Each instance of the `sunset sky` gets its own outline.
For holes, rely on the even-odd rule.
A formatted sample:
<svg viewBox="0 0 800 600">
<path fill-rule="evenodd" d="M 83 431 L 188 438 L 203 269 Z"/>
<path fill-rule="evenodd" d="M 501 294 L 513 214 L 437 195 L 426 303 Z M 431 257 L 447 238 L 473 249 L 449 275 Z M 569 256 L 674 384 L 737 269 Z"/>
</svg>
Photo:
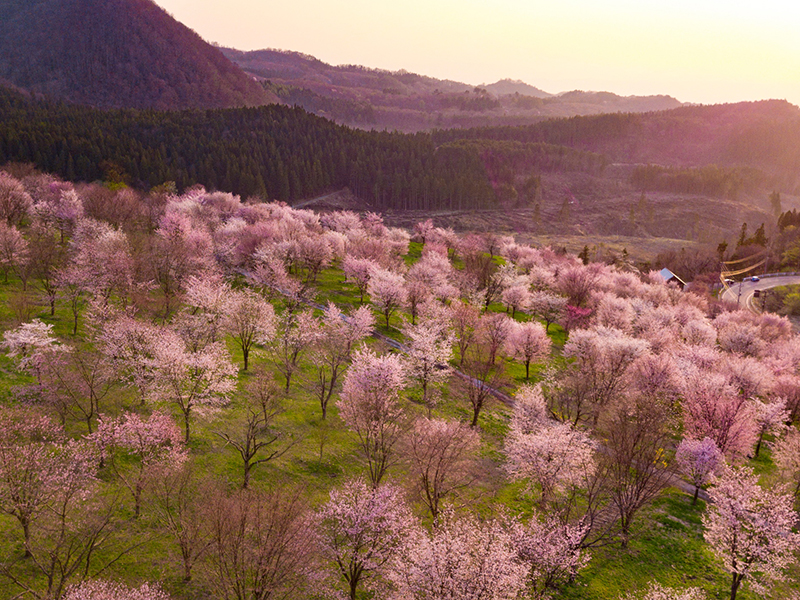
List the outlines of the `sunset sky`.
<svg viewBox="0 0 800 600">
<path fill-rule="evenodd" d="M 243 50 L 274 48 L 304 52 L 332 64 L 355 64 L 392 70 L 402 70 L 474 84 L 489 83 L 505 78 L 520 79 L 551 93 L 576 89 L 610 91 L 625 95 L 669 94 L 685 102 L 709 103 L 778 98 L 800 103 L 800 3 L 772 0 L 549 0 L 410 0 L 390 2 L 383 0 L 155 0 L 160 5 L 207 40 Z"/>
</svg>

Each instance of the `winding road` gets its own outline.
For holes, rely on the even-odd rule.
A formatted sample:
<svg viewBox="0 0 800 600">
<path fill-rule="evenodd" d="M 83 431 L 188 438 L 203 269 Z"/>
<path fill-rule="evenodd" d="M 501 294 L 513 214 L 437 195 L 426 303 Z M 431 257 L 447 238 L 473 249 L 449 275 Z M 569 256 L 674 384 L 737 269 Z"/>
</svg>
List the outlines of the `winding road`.
<svg viewBox="0 0 800 600">
<path fill-rule="evenodd" d="M 721 296 L 723 300 L 736 303 L 738 298 L 739 306 L 744 307 L 753 312 L 760 313 L 760 308 L 757 304 L 758 300 L 754 298 L 754 291 L 789 285 L 800 285 L 800 274 L 796 273 L 775 273 L 760 276 L 760 280 L 756 282 L 750 281 L 745 281 L 736 283 L 725 289 Z"/>
</svg>

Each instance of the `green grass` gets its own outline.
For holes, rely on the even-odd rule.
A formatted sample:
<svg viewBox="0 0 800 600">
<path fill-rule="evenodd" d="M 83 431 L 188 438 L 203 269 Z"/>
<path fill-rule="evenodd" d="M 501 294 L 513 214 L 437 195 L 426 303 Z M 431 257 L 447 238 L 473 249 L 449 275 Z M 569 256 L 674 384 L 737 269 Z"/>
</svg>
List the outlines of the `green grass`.
<svg viewBox="0 0 800 600">
<path fill-rule="evenodd" d="M 638 515 L 629 547 L 623 549 L 616 543 L 591 550 L 591 562 L 578 578 L 555 594 L 557 600 L 615 600 L 624 594 L 643 589 L 652 580 L 675 587 L 699 586 L 712 598 L 726 598 L 728 577 L 703 541 L 701 518 L 704 509 L 702 501 L 692 507 L 690 497 L 672 489 Z M 306 382 L 313 377 L 313 366 L 303 360 L 288 393 L 282 399 L 283 410 L 273 426 L 294 442 L 287 454 L 254 468 L 251 485 L 256 488 L 298 485 L 314 507 L 325 501 L 331 488 L 352 477 L 365 475 L 355 435 L 347 430 L 337 413 L 336 396 L 331 400 L 326 421 L 321 418 L 321 410 Z M 129 543 L 147 542 L 114 564 L 103 576 L 135 584 L 145 580 L 158 581 L 178 600 L 209 600 L 208 591 L 196 582 L 183 583 L 179 556 L 171 539 L 156 528 L 154 512 L 146 498 L 141 519 L 132 519 L 129 493 L 120 491 L 120 538 Z M 511 409 L 491 398 L 479 417 L 482 444 L 480 453 L 481 477 L 459 500 L 481 515 L 496 514 L 500 508 L 527 519 L 534 511 L 533 501 L 524 482 L 507 482 L 502 470 L 503 456 L 502 448 L 511 417 Z M 220 431 L 233 431 L 245 414 L 240 392 L 236 392 L 229 405 L 210 417 L 193 419 L 191 447 L 193 465 L 200 474 L 225 482 L 233 490 L 241 484 L 242 466 L 240 456 L 216 434 Z M 360 307 L 358 288 L 344 281 L 342 269 L 334 267 L 321 271 L 316 284 L 318 303 L 333 302 L 347 312 Z M 445 387 L 433 415 L 469 423 L 473 412 L 468 400 L 457 384 Z M 6 406 L 15 402 L 15 389 L 35 383 L 33 377 L 19 372 L 5 354 L 0 355 L 0 399 Z M 0 557 L 21 553 L 17 523 L 7 516 L 0 516 Z M 71 312 L 59 301 L 54 317 L 40 304 L 35 314 L 53 325 L 58 335 L 71 340 Z M 21 291 L 18 280 L 0 285 L 0 322 L 6 330 L 15 324 L 10 300 Z M 139 409 L 133 391 L 120 386 L 103 408 L 112 415 L 124 409 Z M 386 329 L 382 315 L 376 314 L 377 329 L 396 340 L 403 341 L 401 329 L 409 315 L 397 310 Z M 405 393 L 403 404 L 410 420 L 427 412 L 419 402 L 420 390 L 412 385 Z M 767 483 L 775 472 L 767 444 L 752 465 Z M 551 363 L 560 361 L 567 334 L 558 324 L 551 324 L 549 334 L 554 344 Z M 258 364 L 274 367 L 262 348 L 251 353 L 251 373 L 239 373 L 239 390 L 249 379 Z M 524 365 L 508 360 L 505 370 L 514 388 L 526 382 Z M 400 464 L 391 470 L 388 479 L 403 484 L 408 468 Z M 241 368 L 241 349 L 231 340 L 227 341 L 232 360 Z M 406 264 L 413 264 L 421 255 L 422 246 L 412 242 Z M 531 365 L 531 382 L 538 381 L 547 364 Z M 86 431 L 82 423 L 68 423 L 70 433 L 77 437 Z M 14 598 L 15 590 L 0 584 L 0 600 Z M 745 587 L 738 598 L 752 600 L 758 597 Z M 506 312 L 505 306 L 494 302 L 488 309 L 493 312 Z M 532 317 L 519 311 L 514 319 L 527 322 Z M 103 477 L 110 492 L 116 487 L 106 473 Z M 379 349 L 384 343 L 371 339 L 366 343 Z M 800 585 L 794 580 L 785 589 L 799 589 Z M 30 301 L 36 302 L 37 292 L 30 290 Z M 424 511 L 417 505 L 414 511 L 424 518 Z M 82 323 L 79 336 L 86 331 Z M 284 380 L 275 372 L 279 384 Z"/>
</svg>

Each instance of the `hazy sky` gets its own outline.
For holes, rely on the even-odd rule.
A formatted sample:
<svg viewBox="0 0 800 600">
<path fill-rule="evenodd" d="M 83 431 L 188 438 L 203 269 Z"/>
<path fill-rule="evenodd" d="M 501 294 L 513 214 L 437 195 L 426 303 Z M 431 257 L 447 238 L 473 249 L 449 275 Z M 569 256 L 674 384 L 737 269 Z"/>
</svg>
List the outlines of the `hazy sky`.
<svg viewBox="0 0 800 600">
<path fill-rule="evenodd" d="M 370 67 L 407 71 L 474 84 L 490 83 L 502 78 L 520 79 L 551 93 L 576 89 L 610 91 L 621 94 L 670 94 L 683 101 L 708 103 L 777 98 L 800 104 L 800 3 L 789 0 L 441 0 L 165 0 L 155 1 L 207 40 L 244 50 L 275 48 L 304 52 L 332 64 L 358 64 Z"/>
</svg>

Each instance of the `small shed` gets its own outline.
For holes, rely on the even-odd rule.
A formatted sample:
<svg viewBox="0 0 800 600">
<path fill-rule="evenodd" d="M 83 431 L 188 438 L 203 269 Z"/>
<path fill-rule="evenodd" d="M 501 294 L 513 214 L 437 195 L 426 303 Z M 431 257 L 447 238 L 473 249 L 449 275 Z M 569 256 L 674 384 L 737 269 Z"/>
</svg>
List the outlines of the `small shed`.
<svg viewBox="0 0 800 600">
<path fill-rule="evenodd" d="M 668 283 L 673 282 L 677 284 L 679 288 L 684 289 L 686 283 L 676 275 L 667 268 L 663 268 L 659 273 L 664 280 Z"/>
</svg>

